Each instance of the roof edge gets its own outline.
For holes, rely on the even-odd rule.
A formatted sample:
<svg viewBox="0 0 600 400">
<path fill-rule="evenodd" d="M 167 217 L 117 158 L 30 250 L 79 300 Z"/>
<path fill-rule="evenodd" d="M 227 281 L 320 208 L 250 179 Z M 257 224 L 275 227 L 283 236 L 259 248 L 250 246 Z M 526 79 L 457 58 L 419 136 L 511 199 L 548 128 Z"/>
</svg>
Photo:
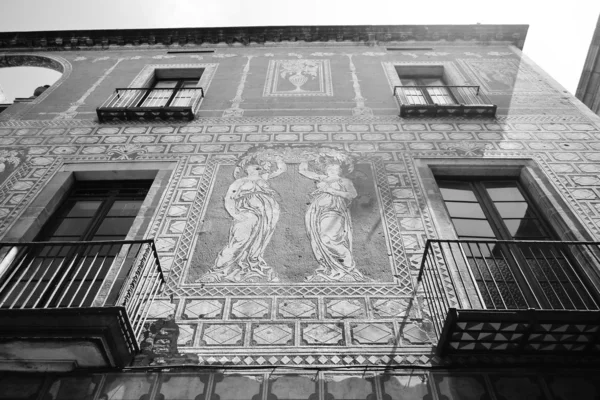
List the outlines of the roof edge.
<svg viewBox="0 0 600 400">
<path fill-rule="evenodd" d="M 261 44 L 269 42 L 301 41 L 310 42 L 353 42 L 371 44 L 394 42 L 457 42 L 491 44 L 495 42 L 511 43 L 519 49 L 523 49 L 529 25 L 491 25 L 476 24 L 472 25 L 336 25 L 314 26 L 260 26 L 238 27 L 181 28 L 88 30 L 35 31 L 31 32 L 0 32 L 0 51 L 28 49 L 45 50 L 72 50 L 89 48 L 100 49 L 117 46 L 133 45 L 194 46 L 213 46 L 222 43 L 229 45 L 239 44 L 248 45 L 252 43 Z"/>
</svg>

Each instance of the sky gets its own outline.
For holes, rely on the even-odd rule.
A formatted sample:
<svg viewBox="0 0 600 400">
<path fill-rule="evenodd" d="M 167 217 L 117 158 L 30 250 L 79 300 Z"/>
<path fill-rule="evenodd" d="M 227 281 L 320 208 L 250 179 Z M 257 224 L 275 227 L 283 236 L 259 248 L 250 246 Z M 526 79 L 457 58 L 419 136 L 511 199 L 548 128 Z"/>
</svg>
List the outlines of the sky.
<svg viewBox="0 0 600 400">
<path fill-rule="evenodd" d="M 366 2 L 347 0 L 106 0 L 99 1 L 79 0 L 0 0 L 0 31 L 30 31 L 198 27 L 298 25 L 381 25 L 458 24 L 529 24 L 529 30 L 523 52 L 544 69 L 571 93 L 575 92 L 600 11 L 600 0 L 502 0 L 498 1 L 474 0 L 370 0 Z M 31 88 L 31 79 L 23 79 L 22 91 L 17 97 L 29 97 L 37 85 Z M 0 85 L 6 89 L 6 72 L 0 69 Z"/>
</svg>

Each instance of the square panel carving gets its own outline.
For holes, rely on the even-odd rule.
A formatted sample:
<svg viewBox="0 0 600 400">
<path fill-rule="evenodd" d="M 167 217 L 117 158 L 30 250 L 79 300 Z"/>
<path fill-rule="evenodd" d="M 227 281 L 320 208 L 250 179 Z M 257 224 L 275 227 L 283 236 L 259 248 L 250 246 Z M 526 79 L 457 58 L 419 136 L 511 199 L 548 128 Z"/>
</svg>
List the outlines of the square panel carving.
<svg viewBox="0 0 600 400">
<path fill-rule="evenodd" d="M 333 96 L 333 89 L 332 85 L 330 64 L 329 60 L 319 59 L 289 59 L 287 60 L 271 60 L 268 67 L 267 76 L 263 94 L 264 97 L 273 96 L 296 97 L 311 96 Z"/>
</svg>

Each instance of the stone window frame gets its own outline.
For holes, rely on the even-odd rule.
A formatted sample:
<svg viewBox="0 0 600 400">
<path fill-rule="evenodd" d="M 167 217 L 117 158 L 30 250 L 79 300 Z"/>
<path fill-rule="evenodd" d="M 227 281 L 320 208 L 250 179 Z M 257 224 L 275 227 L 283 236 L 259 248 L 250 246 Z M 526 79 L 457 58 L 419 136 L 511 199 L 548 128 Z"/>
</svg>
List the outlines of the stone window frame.
<svg viewBox="0 0 600 400">
<path fill-rule="evenodd" d="M 454 85 L 458 86 L 465 85 L 470 85 L 469 81 L 465 76 L 458 68 L 455 62 L 451 61 L 401 61 L 394 61 L 381 63 L 399 110 L 401 105 L 399 98 L 394 91 L 394 87 L 403 85 L 402 84 L 396 67 L 405 68 L 417 68 L 422 67 L 429 74 L 433 71 L 435 67 L 442 67 L 442 72 L 441 77 L 447 85 Z M 462 102 L 470 102 L 474 104 L 479 103 L 478 98 L 480 97 L 483 102 L 490 101 L 484 91 L 480 86 L 479 94 L 475 95 L 460 95 L 465 98 L 459 99 Z"/>
<path fill-rule="evenodd" d="M 157 75 L 157 70 L 176 75 L 175 71 L 184 69 L 187 70 L 203 70 L 196 87 L 202 87 L 205 94 L 206 94 L 218 67 L 219 63 L 201 63 L 197 64 L 149 64 L 144 66 L 138 74 L 128 86 L 130 88 L 142 88 L 149 87 L 152 83 Z M 198 102 L 195 109 L 191 111 L 195 114 L 200 108 L 204 100 L 203 96 Z"/>
<path fill-rule="evenodd" d="M 32 241 L 50 217 L 57 209 L 64 199 L 76 180 L 82 181 L 95 180 L 129 180 L 148 179 L 153 181 L 148 193 L 132 226 L 125 240 L 136 240 L 143 239 L 152 219 L 157 211 L 161 195 L 165 192 L 169 183 L 169 179 L 176 167 L 177 161 L 169 161 L 101 163 L 103 162 L 64 163 L 42 189 L 25 211 L 12 227 L 8 230 L 1 240 L 5 242 L 23 242 Z"/>
<path fill-rule="evenodd" d="M 2 239 L 3 242 L 31 242 L 64 200 L 68 194 L 75 181 L 112 180 L 134 180 L 145 179 L 152 180 L 152 184 L 128 233 L 124 240 L 139 240 L 146 239 L 146 234 L 151 226 L 152 220 L 158 215 L 159 207 L 168 188 L 170 179 L 178 164 L 176 161 L 168 161 L 104 163 L 99 162 L 65 163 L 60 168 L 42 189 L 15 224 L 10 228 Z M 93 304 L 101 305 L 120 273 L 120 264 L 115 264 L 107 273 L 107 279 Z"/>
<path fill-rule="evenodd" d="M 587 229 L 545 174 L 536 161 L 530 158 L 493 159 L 434 158 L 414 158 L 416 173 L 425 197 L 426 205 L 430 213 L 437 236 L 433 239 L 458 240 L 457 235 L 438 186 L 435 177 L 469 177 L 512 178 L 516 179 L 527 193 L 535 206 L 549 226 L 554 230 L 561 241 L 594 241 L 593 236 Z M 456 284 L 455 290 L 461 304 L 469 304 L 469 299 L 477 298 L 475 284 L 465 287 Z M 582 264 L 588 267 L 585 271 L 593 286 L 600 287 L 600 271 L 594 269 L 591 258 Z M 467 277 L 468 271 L 459 271 L 454 268 L 447 268 L 453 276 L 455 282 L 471 282 Z"/>
</svg>

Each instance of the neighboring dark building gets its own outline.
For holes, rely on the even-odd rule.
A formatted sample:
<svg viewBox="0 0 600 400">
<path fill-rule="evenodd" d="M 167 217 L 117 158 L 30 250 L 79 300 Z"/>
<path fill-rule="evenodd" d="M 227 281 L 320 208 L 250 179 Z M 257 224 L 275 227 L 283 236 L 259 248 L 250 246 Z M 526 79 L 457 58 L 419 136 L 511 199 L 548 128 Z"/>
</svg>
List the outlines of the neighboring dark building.
<svg viewBox="0 0 600 400">
<path fill-rule="evenodd" d="M 600 114 L 600 16 L 594 33 L 576 92 L 576 97 L 582 101 L 586 105 L 596 114 Z"/>
<path fill-rule="evenodd" d="M 30 102 L 11 104 L 0 117 L 0 399 L 50 399 L 329 400 L 596 399 L 600 394 L 600 248 L 600 120 L 520 54 L 528 28 L 521 25 L 268 27 L 60 32 L 0 33 L 0 67 L 35 65 L 61 71 L 62 77 Z"/>
</svg>

